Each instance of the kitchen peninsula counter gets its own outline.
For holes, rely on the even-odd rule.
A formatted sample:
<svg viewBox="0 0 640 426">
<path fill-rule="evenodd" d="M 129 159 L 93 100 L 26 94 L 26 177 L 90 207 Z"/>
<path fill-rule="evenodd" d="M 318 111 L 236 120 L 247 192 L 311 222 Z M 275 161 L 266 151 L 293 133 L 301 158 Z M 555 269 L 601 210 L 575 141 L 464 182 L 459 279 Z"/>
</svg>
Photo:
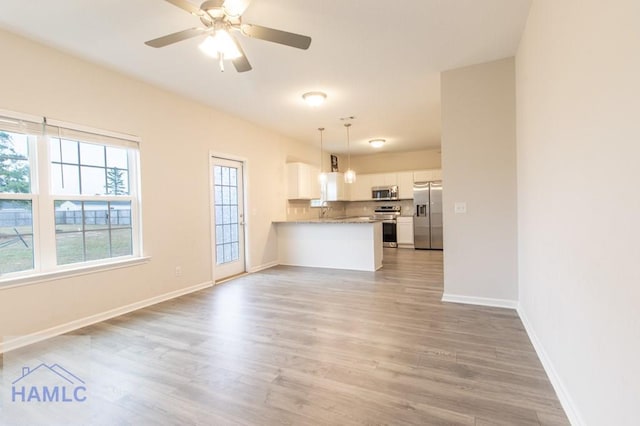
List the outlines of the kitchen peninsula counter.
<svg viewBox="0 0 640 426">
<path fill-rule="evenodd" d="M 382 267 L 382 225 L 381 221 L 365 217 L 347 217 L 345 218 L 307 219 L 288 221 L 276 221 L 279 263 L 283 265 L 374 271 Z"/>
</svg>

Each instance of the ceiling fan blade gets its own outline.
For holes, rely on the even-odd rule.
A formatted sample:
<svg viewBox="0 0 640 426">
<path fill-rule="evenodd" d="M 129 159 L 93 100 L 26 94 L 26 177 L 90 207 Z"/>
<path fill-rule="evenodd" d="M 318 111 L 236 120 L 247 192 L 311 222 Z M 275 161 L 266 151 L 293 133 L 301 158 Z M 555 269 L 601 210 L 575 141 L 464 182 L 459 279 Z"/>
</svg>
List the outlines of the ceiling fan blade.
<svg viewBox="0 0 640 426">
<path fill-rule="evenodd" d="M 310 46 L 311 38 L 307 36 L 297 34 L 252 24 L 242 24 L 241 29 L 242 33 L 250 37 L 285 45 L 306 50 Z"/>
<path fill-rule="evenodd" d="M 236 38 L 232 36 L 232 38 L 236 46 L 242 55 L 242 56 L 232 60 L 233 65 L 238 73 L 250 71 L 252 68 L 251 64 L 250 64 L 246 55 L 240 44 Z"/>
<path fill-rule="evenodd" d="M 242 56 L 232 61 L 232 62 L 238 73 L 246 72 L 252 70 L 252 67 L 248 60 L 246 56 Z"/>
<path fill-rule="evenodd" d="M 158 48 L 162 47 L 178 42 L 201 35 L 207 32 L 207 30 L 203 28 L 192 28 L 185 30 L 181 31 L 151 40 L 145 42 L 145 44 L 151 47 Z"/>
<path fill-rule="evenodd" d="M 197 16 L 201 16 L 203 13 L 201 9 L 193 5 L 187 1 L 185 0 L 165 0 L 168 2 L 192 14 Z"/>
</svg>

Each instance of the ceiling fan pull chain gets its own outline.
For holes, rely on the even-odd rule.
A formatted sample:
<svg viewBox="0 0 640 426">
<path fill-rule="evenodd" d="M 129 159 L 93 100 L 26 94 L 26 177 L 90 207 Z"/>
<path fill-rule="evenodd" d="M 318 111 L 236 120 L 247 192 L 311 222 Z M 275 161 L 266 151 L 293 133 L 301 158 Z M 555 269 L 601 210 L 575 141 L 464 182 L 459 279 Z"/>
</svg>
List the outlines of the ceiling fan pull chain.
<svg viewBox="0 0 640 426">
<path fill-rule="evenodd" d="M 224 69 L 224 54 L 223 52 L 219 52 L 219 61 L 220 71 L 222 72 L 226 71 Z"/>
</svg>

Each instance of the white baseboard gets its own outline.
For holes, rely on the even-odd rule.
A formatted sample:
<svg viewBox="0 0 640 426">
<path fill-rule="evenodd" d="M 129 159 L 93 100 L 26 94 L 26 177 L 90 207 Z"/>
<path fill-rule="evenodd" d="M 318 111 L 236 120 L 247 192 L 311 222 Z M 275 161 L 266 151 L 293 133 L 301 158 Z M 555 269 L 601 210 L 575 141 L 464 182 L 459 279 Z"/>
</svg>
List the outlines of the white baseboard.
<svg viewBox="0 0 640 426">
<path fill-rule="evenodd" d="M 398 248 L 405 249 L 415 249 L 415 248 L 414 244 L 404 244 L 398 243 Z"/>
<path fill-rule="evenodd" d="M 249 273 L 253 273 L 257 272 L 274 267 L 279 265 L 279 261 L 274 261 L 272 262 L 271 262 L 260 265 L 253 267 L 248 270 Z"/>
<path fill-rule="evenodd" d="M 444 293 L 442 297 L 442 301 L 445 302 L 476 305 L 502 308 L 517 309 L 518 305 L 518 302 L 514 300 L 490 298 L 479 297 L 450 294 Z"/>
<path fill-rule="evenodd" d="M 140 309 L 162 302 L 213 286 L 213 282 L 210 281 L 199 284 L 167 293 L 120 307 L 79 319 L 47 329 L 26 335 L 16 337 L 0 342 L 0 354 L 32 344 L 66 333 L 115 317 Z"/>
<path fill-rule="evenodd" d="M 550 359 L 540 341 L 537 337 L 529 320 L 521 306 L 517 306 L 517 311 L 532 344 L 555 391 L 563 409 L 572 426 L 583 426 L 585 423 L 570 395 L 556 371 Z"/>
</svg>

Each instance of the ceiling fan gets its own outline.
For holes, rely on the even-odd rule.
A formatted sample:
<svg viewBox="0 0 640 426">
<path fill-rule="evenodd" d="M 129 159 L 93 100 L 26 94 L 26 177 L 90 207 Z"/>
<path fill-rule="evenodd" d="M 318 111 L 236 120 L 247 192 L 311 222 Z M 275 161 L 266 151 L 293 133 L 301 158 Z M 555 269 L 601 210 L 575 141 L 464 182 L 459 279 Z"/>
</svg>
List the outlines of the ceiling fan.
<svg viewBox="0 0 640 426">
<path fill-rule="evenodd" d="M 249 72 L 252 68 L 240 44 L 231 31 L 237 31 L 246 36 L 306 50 L 310 46 L 311 38 L 306 36 L 253 24 L 246 24 L 242 22 L 242 14 L 248 1 L 240 2 L 236 0 L 206 0 L 198 8 L 186 0 L 164 0 L 200 18 L 205 27 L 197 27 L 177 32 L 145 42 L 150 47 L 159 48 L 188 39 L 200 36 L 206 36 L 205 40 L 200 44 L 200 48 L 205 54 L 218 58 L 221 71 L 224 71 L 224 59 L 230 59 L 238 72 Z M 244 8 L 241 3 L 246 3 Z"/>
</svg>

